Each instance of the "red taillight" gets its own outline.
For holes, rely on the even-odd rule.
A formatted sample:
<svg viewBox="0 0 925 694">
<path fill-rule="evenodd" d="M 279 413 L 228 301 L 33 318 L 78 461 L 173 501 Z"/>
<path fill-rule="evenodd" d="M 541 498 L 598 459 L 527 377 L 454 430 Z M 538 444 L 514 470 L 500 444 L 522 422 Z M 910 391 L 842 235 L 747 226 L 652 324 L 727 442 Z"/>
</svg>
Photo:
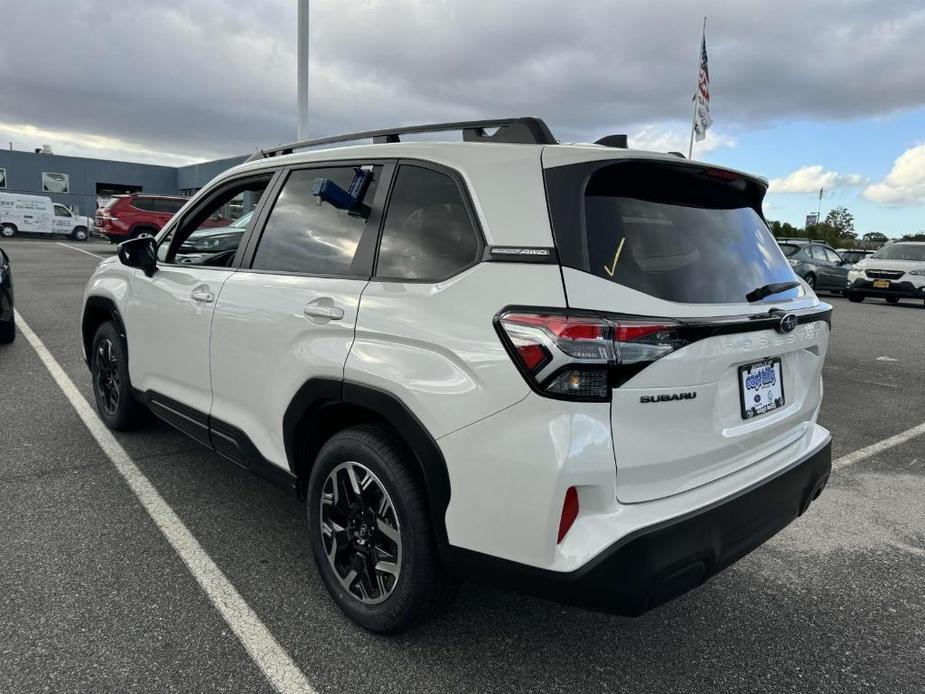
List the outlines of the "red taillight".
<svg viewBox="0 0 925 694">
<path fill-rule="evenodd" d="M 549 354 L 547 350 L 540 345 L 533 343 L 527 343 L 522 345 L 517 345 L 516 349 L 526 367 L 533 372 L 537 371 L 549 358 Z"/>
<path fill-rule="evenodd" d="M 654 323 L 649 322 L 645 323 L 633 323 L 621 322 L 615 325 L 615 340 L 618 342 L 627 342 L 636 340 L 664 331 L 668 331 L 677 326 L 672 324 Z"/>
<path fill-rule="evenodd" d="M 539 392 L 552 397 L 590 401 L 604 401 L 609 399 L 612 387 L 619 385 L 646 365 L 677 348 L 683 342 L 678 335 L 679 324 L 664 320 L 628 319 L 585 313 L 516 310 L 504 312 L 497 318 L 499 333 L 526 378 Z"/>
<path fill-rule="evenodd" d="M 579 501 L 577 491 L 574 487 L 569 487 L 566 492 L 563 504 L 557 539 L 557 544 L 561 542 L 572 526 L 578 515 L 579 511 Z"/>
</svg>

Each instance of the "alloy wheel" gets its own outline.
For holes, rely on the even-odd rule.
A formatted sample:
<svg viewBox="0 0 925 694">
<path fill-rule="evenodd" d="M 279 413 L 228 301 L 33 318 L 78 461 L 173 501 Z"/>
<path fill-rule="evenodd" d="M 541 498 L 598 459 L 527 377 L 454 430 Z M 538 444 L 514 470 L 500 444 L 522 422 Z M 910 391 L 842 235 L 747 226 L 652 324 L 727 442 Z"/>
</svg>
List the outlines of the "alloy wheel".
<svg viewBox="0 0 925 694">
<path fill-rule="evenodd" d="M 110 339 L 104 338 L 98 342 L 95 358 L 95 383 L 100 399 L 103 408 L 107 414 L 114 415 L 118 409 L 120 397 L 121 374 L 115 351 Z"/>
<path fill-rule="evenodd" d="M 338 464 L 328 475 L 322 488 L 319 510 L 321 539 L 327 559 L 339 583 L 356 599 L 366 604 L 379 604 L 386 600 L 397 587 L 402 561 L 402 547 L 399 521 L 396 510 L 386 489 L 379 479 L 369 468 L 354 460 Z"/>
</svg>

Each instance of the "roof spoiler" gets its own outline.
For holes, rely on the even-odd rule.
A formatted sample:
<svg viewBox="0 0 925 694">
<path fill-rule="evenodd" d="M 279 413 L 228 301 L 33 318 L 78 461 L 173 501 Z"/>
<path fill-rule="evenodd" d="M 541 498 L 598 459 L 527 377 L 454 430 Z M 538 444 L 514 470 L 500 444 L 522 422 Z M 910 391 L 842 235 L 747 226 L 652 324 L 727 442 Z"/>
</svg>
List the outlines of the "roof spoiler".
<svg viewBox="0 0 925 694">
<path fill-rule="evenodd" d="M 330 144 L 368 139 L 372 139 L 373 143 L 396 143 L 401 141 L 401 136 L 418 133 L 461 131 L 465 142 L 533 144 L 554 144 L 558 143 L 543 120 L 535 117 L 513 118 L 467 121 L 419 125 L 349 133 L 301 141 L 266 149 L 259 150 L 249 157 L 247 162 L 280 155 L 290 154 L 297 150 Z M 496 132 L 490 135 L 485 130 L 497 127 Z"/>
</svg>

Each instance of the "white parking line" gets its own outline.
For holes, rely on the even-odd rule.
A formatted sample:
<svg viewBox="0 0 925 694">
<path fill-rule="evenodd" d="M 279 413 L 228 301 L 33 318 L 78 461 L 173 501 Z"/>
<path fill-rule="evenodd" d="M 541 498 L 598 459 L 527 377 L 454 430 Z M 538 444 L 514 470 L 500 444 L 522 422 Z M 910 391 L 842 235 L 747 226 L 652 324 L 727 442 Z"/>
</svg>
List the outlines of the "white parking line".
<svg viewBox="0 0 925 694">
<path fill-rule="evenodd" d="M 56 242 L 57 244 L 70 249 L 76 251 L 92 256 L 99 259 L 105 259 L 105 256 L 98 255 L 89 251 L 61 242 Z"/>
<path fill-rule="evenodd" d="M 844 468 L 871 457 L 887 449 L 894 447 L 921 435 L 925 434 L 925 423 L 916 426 L 883 440 L 870 445 L 866 447 L 845 455 L 835 460 L 832 465 L 833 470 Z"/>
<path fill-rule="evenodd" d="M 283 693 L 316 694 L 304 675 L 184 524 L 101 421 L 94 410 L 41 341 L 17 311 L 16 320 L 19 330 L 31 345 L 96 441 L 124 479 L 145 510 L 187 567 L 213 605 L 223 617 L 253 660 L 276 690 Z"/>
</svg>

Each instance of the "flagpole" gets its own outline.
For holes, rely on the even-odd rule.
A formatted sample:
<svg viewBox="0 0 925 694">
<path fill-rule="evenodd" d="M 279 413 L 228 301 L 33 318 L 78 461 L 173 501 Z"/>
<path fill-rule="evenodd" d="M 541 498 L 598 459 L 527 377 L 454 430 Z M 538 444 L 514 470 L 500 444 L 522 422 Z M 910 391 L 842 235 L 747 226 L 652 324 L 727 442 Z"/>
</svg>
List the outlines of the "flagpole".
<svg viewBox="0 0 925 694">
<path fill-rule="evenodd" d="M 695 127 L 697 107 L 697 99 L 696 93 L 692 99 L 693 106 L 692 111 L 691 127 L 689 145 L 688 159 L 692 159 L 692 150 L 694 141 Z"/>
<path fill-rule="evenodd" d="M 689 146 L 688 159 L 692 159 L 692 151 L 694 139 L 697 110 L 697 96 L 699 88 L 694 93 L 692 100 L 693 101 L 691 127 Z M 699 74 L 701 58 L 701 53 L 703 46 L 703 42 L 705 39 L 705 29 L 707 17 L 704 16 L 702 32 L 702 43 L 700 48 L 698 51 L 698 85 L 699 83 Z"/>
<path fill-rule="evenodd" d="M 821 221 L 821 199 L 822 201 L 824 187 L 821 187 L 820 189 L 817 210 L 817 226 Z"/>
</svg>

